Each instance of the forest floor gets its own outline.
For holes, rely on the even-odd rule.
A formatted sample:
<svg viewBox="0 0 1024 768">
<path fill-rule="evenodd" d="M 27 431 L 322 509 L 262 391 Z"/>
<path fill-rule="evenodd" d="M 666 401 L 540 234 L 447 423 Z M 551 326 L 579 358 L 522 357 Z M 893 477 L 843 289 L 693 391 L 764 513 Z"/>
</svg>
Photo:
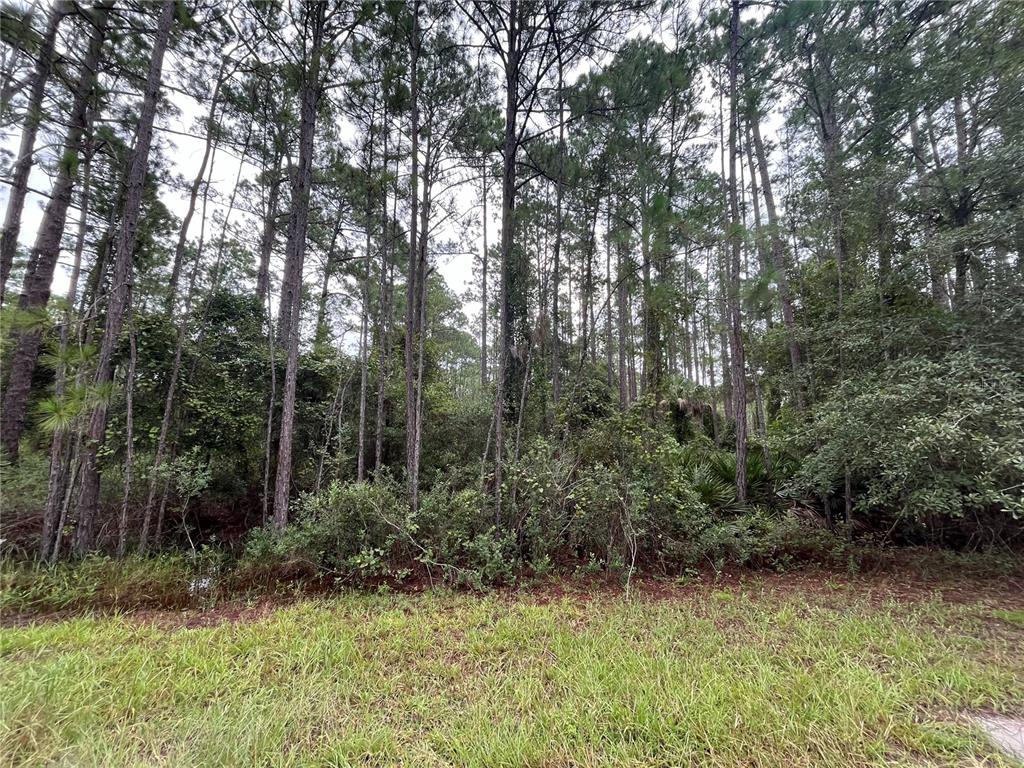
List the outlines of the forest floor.
<svg viewBox="0 0 1024 768">
<path fill-rule="evenodd" d="M 738 574 L 683 583 L 636 579 L 627 598 L 620 588 L 569 579 L 522 591 L 497 591 L 482 595 L 433 590 L 418 594 L 344 593 L 322 597 L 229 602 L 202 611 L 142 610 L 124 614 L 44 617 L 10 622 L 0 632 L 0 765 L 43 765 L 517 766 L 1012 766 L 977 726 L 979 715 L 1024 715 L 1024 586 L 1019 579 L 926 580 L 885 577 L 851 577 L 813 571 L 781 575 Z"/>
</svg>

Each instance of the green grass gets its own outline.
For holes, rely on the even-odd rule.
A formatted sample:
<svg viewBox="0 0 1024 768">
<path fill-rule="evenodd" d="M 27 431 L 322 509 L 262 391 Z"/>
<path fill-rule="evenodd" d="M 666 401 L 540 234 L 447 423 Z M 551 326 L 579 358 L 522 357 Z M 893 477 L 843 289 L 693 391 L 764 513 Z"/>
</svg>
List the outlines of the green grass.
<svg viewBox="0 0 1024 768">
<path fill-rule="evenodd" d="M 954 715 L 968 709 L 1020 710 L 1024 705 L 1024 632 L 1007 623 L 993 630 L 992 604 L 949 605 L 934 597 L 902 603 L 882 602 L 857 587 L 840 586 L 811 592 L 763 590 L 756 579 L 735 590 L 699 588 L 667 598 L 564 595 L 546 603 L 535 596 L 471 595 L 440 592 L 417 596 L 353 594 L 295 603 L 255 619 L 194 629 L 127 616 L 88 617 L 0 630 L 0 762 L 13 765 L 122 766 L 126 765 L 409 766 L 834 766 L 1011 765 Z"/>
</svg>

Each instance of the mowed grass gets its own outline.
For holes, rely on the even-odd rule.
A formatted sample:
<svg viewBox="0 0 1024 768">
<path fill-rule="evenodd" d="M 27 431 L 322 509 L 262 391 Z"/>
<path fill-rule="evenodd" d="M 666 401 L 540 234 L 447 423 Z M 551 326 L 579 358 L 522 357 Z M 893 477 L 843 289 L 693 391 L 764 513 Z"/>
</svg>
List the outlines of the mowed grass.
<svg viewBox="0 0 1024 768">
<path fill-rule="evenodd" d="M 999 604 L 948 604 L 934 595 L 894 602 L 849 585 L 814 590 L 770 588 L 755 578 L 730 588 L 712 586 L 660 595 L 474 595 L 437 592 L 418 596 L 353 594 L 299 602 L 246 620 L 188 629 L 162 615 L 78 618 L 0 630 L 0 760 L 9 765 L 326 766 L 841 766 L 1012 765 L 956 714 L 970 710 L 1021 711 L 1024 706 L 1024 629 L 992 616 Z"/>
</svg>

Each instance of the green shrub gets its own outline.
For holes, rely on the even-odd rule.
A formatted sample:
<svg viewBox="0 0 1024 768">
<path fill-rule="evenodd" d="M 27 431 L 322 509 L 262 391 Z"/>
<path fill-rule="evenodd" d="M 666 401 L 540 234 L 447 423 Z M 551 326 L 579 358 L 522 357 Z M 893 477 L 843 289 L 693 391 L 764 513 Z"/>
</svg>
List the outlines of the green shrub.
<svg viewBox="0 0 1024 768">
<path fill-rule="evenodd" d="M 250 534 L 239 568 L 241 578 L 252 580 L 300 576 L 328 575 L 343 578 L 380 576 L 387 572 L 387 565 L 406 549 L 402 538 L 416 531 L 414 523 L 407 519 L 407 509 L 392 481 L 386 480 L 376 483 L 333 484 L 321 493 L 304 495 L 298 500 L 296 517 L 279 536 L 268 529 L 259 529 Z"/>
</svg>

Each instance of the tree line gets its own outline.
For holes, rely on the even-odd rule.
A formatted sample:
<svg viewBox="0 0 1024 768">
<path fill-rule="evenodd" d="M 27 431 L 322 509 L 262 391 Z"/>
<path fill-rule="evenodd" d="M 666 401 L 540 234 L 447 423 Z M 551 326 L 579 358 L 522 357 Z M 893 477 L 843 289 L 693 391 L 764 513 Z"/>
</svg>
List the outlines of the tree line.
<svg viewBox="0 0 1024 768">
<path fill-rule="evenodd" d="M 708 0 L 699 4 L 565 0 L 288 0 L 57 1 L 44 7 L 3 4 L 0 97 L 7 203 L 0 244 L 4 371 L 0 428 L 6 491 L 5 539 L 47 561 L 105 549 L 121 555 L 263 529 L 274 539 L 355 483 L 392 538 L 430 562 L 440 548 L 417 537 L 443 494 L 436 532 L 458 529 L 457 498 L 471 510 L 466 542 L 489 542 L 527 562 L 540 550 L 585 555 L 587 531 L 602 529 L 601 558 L 654 559 L 749 515 L 813 517 L 829 530 L 970 545 L 1018 542 L 1024 503 L 1024 361 L 1020 341 L 1024 272 L 1024 7 L 1013 2 L 886 0 L 871 3 Z M 453 258 L 472 272 L 469 288 L 449 285 L 441 273 Z M 388 487 L 399 503 L 383 512 L 370 486 Z M 41 199 L 39 226 L 29 233 L 25 208 Z M 186 177 L 179 146 L 198 147 Z M 663 511 L 659 482 L 677 495 Z M 366 536 L 352 556 L 378 550 Z M 572 521 L 606 509 L 600 523 Z"/>
</svg>

